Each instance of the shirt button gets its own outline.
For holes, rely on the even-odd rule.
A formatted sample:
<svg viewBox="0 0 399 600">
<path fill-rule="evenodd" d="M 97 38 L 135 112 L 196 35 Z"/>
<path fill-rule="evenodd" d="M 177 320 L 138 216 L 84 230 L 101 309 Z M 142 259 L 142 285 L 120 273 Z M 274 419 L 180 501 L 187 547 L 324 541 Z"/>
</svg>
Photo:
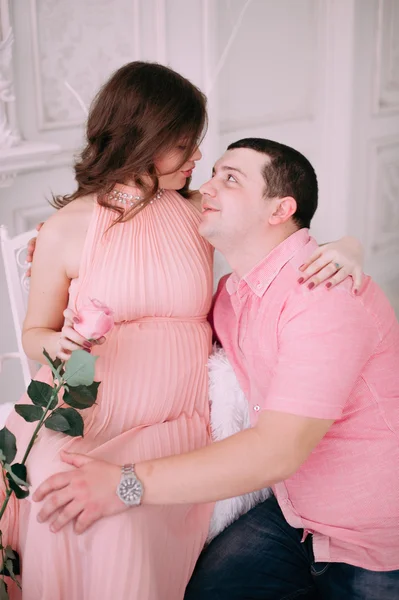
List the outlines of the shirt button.
<svg viewBox="0 0 399 600">
<path fill-rule="evenodd" d="M 256 289 L 261 289 L 262 287 L 262 285 L 259 281 L 256 286 L 258 288 Z"/>
<path fill-rule="evenodd" d="M 254 411 L 258 412 L 260 410 L 260 406 L 259 405 L 255 405 L 253 408 Z"/>
</svg>

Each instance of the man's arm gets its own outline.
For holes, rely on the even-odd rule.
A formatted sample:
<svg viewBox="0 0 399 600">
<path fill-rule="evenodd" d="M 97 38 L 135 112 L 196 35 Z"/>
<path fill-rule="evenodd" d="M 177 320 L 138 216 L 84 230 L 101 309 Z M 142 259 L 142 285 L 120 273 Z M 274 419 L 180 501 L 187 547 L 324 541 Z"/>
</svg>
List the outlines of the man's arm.
<svg viewBox="0 0 399 600">
<path fill-rule="evenodd" d="M 294 299 L 282 325 L 279 342 L 279 358 L 267 398 L 261 400 L 262 384 L 256 386 L 263 411 L 256 426 L 208 447 L 187 454 L 137 463 L 136 471 L 144 486 L 144 504 L 198 503 L 217 500 L 243 494 L 286 479 L 302 465 L 326 433 L 335 419 L 339 418 L 364 365 L 378 341 L 376 330 L 360 302 L 339 288 L 334 294 L 322 291 Z M 64 455 L 63 460 L 79 468 L 72 472 L 54 475 L 40 486 L 33 497 L 37 502 L 49 495 L 40 513 L 40 518 L 47 519 L 57 510 L 61 511 L 53 524 L 57 530 L 72 519 L 77 518 L 76 531 L 83 531 L 98 518 L 127 510 L 115 493 L 120 476 L 120 467 L 79 455 Z"/>
<path fill-rule="evenodd" d="M 301 417 L 273 411 L 264 411 L 256 427 L 241 432 L 227 439 L 190 453 L 135 464 L 136 472 L 144 487 L 143 504 L 163 505 L 210 502 L 239 495 L 265 487 L 285 479 L 297 470 L 325 434 L 333 421 Z M 93 459 L 87 456 L 62 452 L 61 456 L 64 461 L 76 467 L 76 470 L 58 474 L 51 477 L 38 488 L 33 496 L 34 502 L 46 499 L 37 519 L 42 522 L 52 518 L 58 513 L 51 525 L 52 531 L 57 531 L 76 518 L 75 531 L 80 534 L 100 518 L 129 510 L 117 497 L 116 490 L 121 474 L 120 466 Z"/>
<path fill-rule="evenodd" d="M 248 493 L 287 479 L 298 470 L 332 425 L 333 420 L 316 419 L 267 410 L 262 413 L 256 426 L 199 450 L 182 455 L 136 464 L 137 477 L 143 482 L 144 491 L 143 504 L 177 504 L 211 502 Z"/>
</svg>

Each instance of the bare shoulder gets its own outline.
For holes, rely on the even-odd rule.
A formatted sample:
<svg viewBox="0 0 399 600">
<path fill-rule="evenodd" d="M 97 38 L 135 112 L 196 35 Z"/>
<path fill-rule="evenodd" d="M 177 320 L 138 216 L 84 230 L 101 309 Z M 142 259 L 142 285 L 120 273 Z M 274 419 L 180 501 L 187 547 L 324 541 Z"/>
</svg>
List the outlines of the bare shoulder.
<svg viewBox="0 0 399 600">
<path fill-rule="evenodd" d="M 75 238 L 81 232 L 86 231 L 94 209 L 95 203 L 93 196 L 87 196 L 74 200 L 62 208 L 54 212 L 45 222 L 38 235 L 38 241 L 55 241 L 59 242 L 60 238 L 66 240 L 70 237 Z"/>
<path fill-rule="evenodd" d="M 43 264 L 50 265 L 53 261 L 63 269 L 69 279 L 77 278 L 85 240 L 95 205 L 95 199 L 92 195 L 74 200 L 64 207 L 56 211 L 44 224 L 38 234 L 33 266 L 39 261 Z"/>
<path fill-rule="evenodd" d="M 201 193 L 197 190 L 196 190 L 191 193 L 189 200 L 189 201 L 193 206 L 195 208 L 200 212 L 201 212 L 201 205 L 202 197 Z"/>
</svg>

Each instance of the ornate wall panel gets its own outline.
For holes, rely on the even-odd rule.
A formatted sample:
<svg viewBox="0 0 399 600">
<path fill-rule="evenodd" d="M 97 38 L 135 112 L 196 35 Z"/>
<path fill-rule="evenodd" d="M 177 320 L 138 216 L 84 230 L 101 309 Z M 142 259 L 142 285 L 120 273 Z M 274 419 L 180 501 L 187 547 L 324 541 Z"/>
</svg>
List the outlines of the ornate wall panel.
<svg viewBox="0 0 399 600">
<path fill-rule="evenodd" d="M 139 58 L 140 37 L 140 2 L 132 0 L 120 0 L 113 2 L 105 0 L 70 0 L 61 3 L 57 0 L 30 0 L 33 40 L 33 47 L 39 129 L 55 129 L 79 125 L 84 119 L 84 114 L 79 104 L 65 86 L 66 81 L 78 92 L 85 104 L 89 104 L 97 90 L 110 74 L 123 63 Z"/>
<path fill-rule="evenodd" d="M 379 8 L 377 42 L 376 63 L 374 94 L 374 107 L 376 112 L 382 114 L 399 111 L 399 2 L 396 0 L 379 0 Z"/>
<path fill-rule="evenodd" d="M 313 118 L 314 110 L 316 75 L 318 20 L 318 2 L 314 0 L 281 0 L 277 3 L 273 0 L 253 0 L 243 18 L 239 32 L 230 50 L 228 58 L 220 76 L 221 132 L 244 129 L 253 126 L 259 127 L 265 124 Z M 218 40 L 221 53 L 243 5 L 242 0 L 218 0 Z"/>
<path fill-rule="evenodd" d="M 382 139 L 372 143 L 370 156 L 371 162 L 371 178 L 369 190 L 369 228 L 371 253 L 377 254 L 395 251 L 399 246 L 399 135 L 398 137 Z M 396 264 L 392 270 L 399 272 L 399 264 Z"/>
</svg>

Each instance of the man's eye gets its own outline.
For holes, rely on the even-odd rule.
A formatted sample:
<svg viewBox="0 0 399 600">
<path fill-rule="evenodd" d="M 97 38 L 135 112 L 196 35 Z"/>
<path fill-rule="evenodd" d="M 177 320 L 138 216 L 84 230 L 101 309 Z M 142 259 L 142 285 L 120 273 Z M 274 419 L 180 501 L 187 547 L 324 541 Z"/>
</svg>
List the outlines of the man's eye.
<svg viewBox="0 0 399 600">
<path fill-rule="evenodd" d="M 227 181 L 230 181 L 237 182 L 237 181 L 233 175 L 229 174 L 227 177 Z"/>
</svg>

